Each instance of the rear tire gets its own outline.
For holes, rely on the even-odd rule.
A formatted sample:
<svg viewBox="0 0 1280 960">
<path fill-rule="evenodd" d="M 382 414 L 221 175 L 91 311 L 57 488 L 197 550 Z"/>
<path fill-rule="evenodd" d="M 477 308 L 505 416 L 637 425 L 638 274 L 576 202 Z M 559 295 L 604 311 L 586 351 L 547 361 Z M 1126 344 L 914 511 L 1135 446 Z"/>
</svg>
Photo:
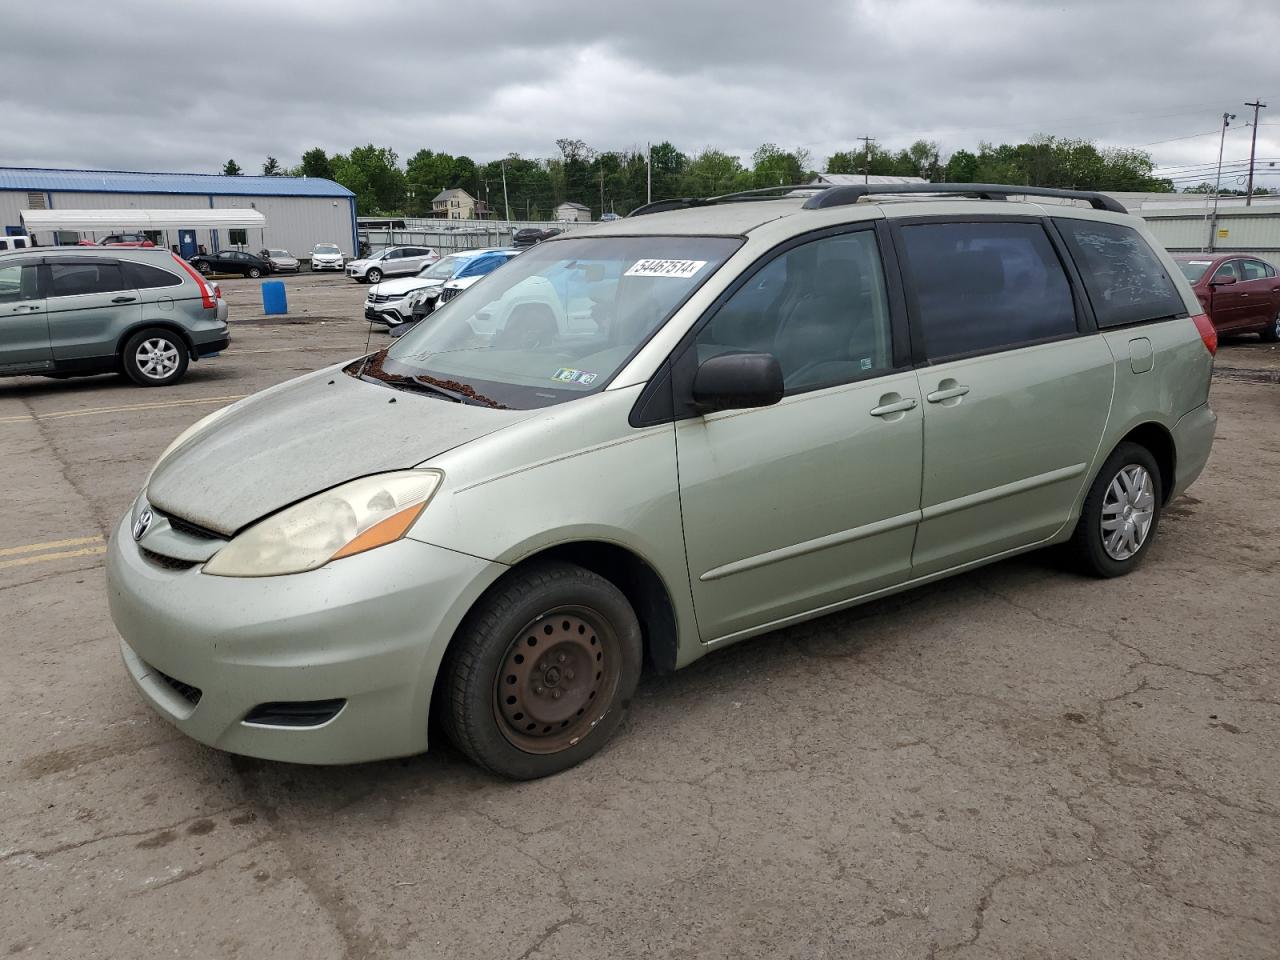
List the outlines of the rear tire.
<svg viewBox="0 0 1280 960">
<path fill-rule="evenodd" d="M 1270 325 L 1260 332 L 1261 341 L 1272 343 L 1280 342 L 1280 311 Z"/>
<path fill-rule="evenodd" d="M 1162 509 L 1165 480 L 1154 457 L 1146 447 L 1127 441 L 1120 444 L 1107 459 L 1091 486 L 1068 548 L 1076 567 L 1083 573 L 1102 578 L 1127 575 L 1143 561 L 1155 537 Z"/>
<path fill-rule="evenodd" d="M 259 268 L 255 267 L 251 267 L 248 271 L 248 277 L 255 279 L 261 277 L 261 272 Z"/>
<path fill-rule="evenodd" d="M 538 563 L 510 575 L 481 600 L 469 614 L 447 652 L 441 671 L 442 717 L 451 740 L 476 764 L 498 775 L 517 780 L 536 779 L 568 769 L 599 751 L 622 722 L 639 679 L 642 655 L 641 631 L 634 611 L 618 587 L 591 571 L 568 563 Z"/>
<path fill-rule="evenodd" d="M 121 358 L 123 373 L 138 386 L 155 387 L 172 385 L 182 379 L 189 365 L 189 350 L 181 336 L 163 328 L 148 328 L 134 334 L 126 341 Z"/>
<path fill-rule="evenodd" d="M 195 269 L 199 271 L 202 275 L 207 276 L 211 275 L 213 271 L 210 264 L 206 261 L 198 259 L 191 264 Z"/>
</svg>

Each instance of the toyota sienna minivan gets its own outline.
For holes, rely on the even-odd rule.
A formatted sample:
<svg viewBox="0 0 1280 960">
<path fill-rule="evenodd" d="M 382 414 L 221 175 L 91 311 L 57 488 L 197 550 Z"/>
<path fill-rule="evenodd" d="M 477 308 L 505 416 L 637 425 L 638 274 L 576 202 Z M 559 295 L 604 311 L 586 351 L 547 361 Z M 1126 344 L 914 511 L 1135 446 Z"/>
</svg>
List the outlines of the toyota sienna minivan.
<svg viewBox="0 0 1280 960">
<path fill-rule="evenodd" d="M 1127 574 L 1149 554 L 1164 507 L 1198 477 L 1210 453 L 1216 419 L 1207 402 L 1216 337 L 1182 274 L 1141 223 L 1106 196 L 1029 188 L 947 184 L 896 187 L 893 198 L 856 185 L 652 203 L 626 218 L 539 243 L 384 349 L 284 383 L 222 409 L 186 430 L 162 455 L 110 541 L 109 600 L 126 668 L 148 703 L 186 734 L 227 751 L 293 762 L 345 763 L 418 753 L 442 733 L 479 765 L 511 779 L 546 776 L 595 754 L 618 728 L 643 667 L 668 672 L 737 641 L 1035 549 L 1062 544 L 1081 570 L 1102 578 Z"/>
</svg>

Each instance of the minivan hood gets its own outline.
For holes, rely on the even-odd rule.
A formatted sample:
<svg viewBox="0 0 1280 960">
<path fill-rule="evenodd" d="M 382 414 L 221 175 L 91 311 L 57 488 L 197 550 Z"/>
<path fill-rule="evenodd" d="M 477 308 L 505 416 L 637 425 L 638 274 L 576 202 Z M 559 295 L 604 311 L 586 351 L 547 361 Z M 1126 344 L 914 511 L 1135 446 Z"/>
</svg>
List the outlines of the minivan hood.
<svg viewBox="0 0 1280 960">
<path fill-rule="evenodd" d="M 499 410 L 457 403 L 354 379 L 335 367 L 302 377 L 237 403 L 226 414 L 171 453 L 156 469 L 147 488 L 147 498 L 156 508 L 227 536 L 270 513 L 343 482 L 371 474 L 415 466 L 450 449 L 535 415 L 536 411 Z"/>
</svg>

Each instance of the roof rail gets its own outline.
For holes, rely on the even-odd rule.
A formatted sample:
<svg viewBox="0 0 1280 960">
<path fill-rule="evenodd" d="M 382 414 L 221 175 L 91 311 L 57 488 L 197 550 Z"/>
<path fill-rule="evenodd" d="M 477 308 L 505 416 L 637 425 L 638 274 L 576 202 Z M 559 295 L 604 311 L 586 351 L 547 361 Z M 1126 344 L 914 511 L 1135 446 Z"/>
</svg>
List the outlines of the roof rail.
<svg viewBox="0 0 1280 960">
<path fill-rule="evenodd" d="M 663 199 L 650 202 L 634 209 L 628 216 L 633 216 L 723 203 L 762 200 L 781 199 L 796 191 L 801 190 L 814 192 L 827 190 L 832 188 L 819 184 L 789 184 L 734 192 L 705 198 L 690 197 Z M 768 194 L 778 194 L 773 197 Z"/>
<path fill-rule="evenodd" d="M 1128 214 L 1127 209 L 1115 199 L 1096 192 L 1030 186 L 972 183 L 911 183 L 904 184 L 832 186 L 810 197 L 802 207 L 811 210 L 853 204 L 865 197 L 874 195 L 941 194 L 973 196 L 982 199 L 1006 199 L 1011 196 L 1038 196 L 1087 201 L 1095 209 Z"/>
</svg>

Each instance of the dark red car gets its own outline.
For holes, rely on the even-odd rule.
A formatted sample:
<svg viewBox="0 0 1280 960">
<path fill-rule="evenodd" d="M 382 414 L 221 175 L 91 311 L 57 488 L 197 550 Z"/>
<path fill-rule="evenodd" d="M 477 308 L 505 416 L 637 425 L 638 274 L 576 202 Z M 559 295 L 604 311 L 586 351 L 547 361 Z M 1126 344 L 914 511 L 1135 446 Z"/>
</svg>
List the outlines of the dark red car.
<svg viewBox="0 0 1280 960">
<path fill-rule="evenodd" d="M 1280 340 L 1280 279 L 1274 266 L 1258 258 L 1240 255 L 1202 254 L 1176 254 L 1174 259 L 1188 280 L 1219 334 L 1231 335 L 1258 332 L 1264 341 L 1273 342 Z"/>
<path fill-rule="evenodd" d="M 151 248 L 155 247 L 155 243 L 142 233 L 126 233 L 107 236 L 98 241 L 80 239 L 79 245 L 88 246 L 111 246 L 120 247 Z"/>
</svg>

